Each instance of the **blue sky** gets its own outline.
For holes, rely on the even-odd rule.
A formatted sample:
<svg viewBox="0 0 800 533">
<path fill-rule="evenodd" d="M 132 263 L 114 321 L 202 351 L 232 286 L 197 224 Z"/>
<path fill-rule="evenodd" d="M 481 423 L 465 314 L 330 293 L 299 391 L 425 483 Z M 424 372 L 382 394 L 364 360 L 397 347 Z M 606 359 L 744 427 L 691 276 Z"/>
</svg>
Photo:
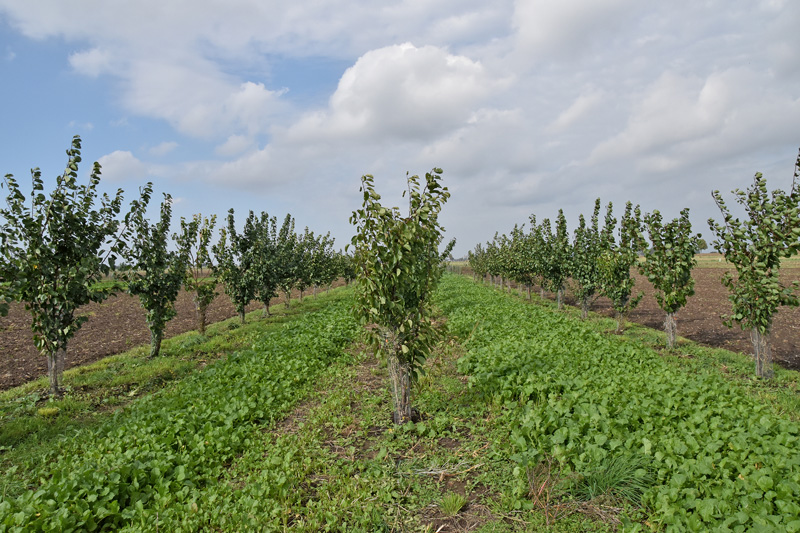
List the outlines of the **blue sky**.
<svg viewBox="0 0 800 533">
<path fill-rule="evenodd" d="M 311 2 L 243 0 L 231 1 L 147 0 L 120 2 L 0 0 L 0 171 L 24 180 L 35 165 L 51 180 L 64 169 L 66 149 L 75 133 L 83 138 L 85 173 L 96 159 L 103 165 L 103 185 L 110 191 L 123 187 L 129 200 L 146 180 L 175 197 L 175 218 L 196 213 L 224 215 L 231 206 L 241 222 L 250 209 L 281 217 L 288 212 L 316 232 L 331 231 L 342 248 L 353 234 L 347 218 L 359 205 L 359 177 L 370 172 L 387 202 L 399 204 L 407 171 L 417 175 L 441 166 L 452 196 L 441 216 L 449 237 L 458 238 L 457 256 L 536 214 L 539 220 L 565 210 L 572 231 L 580 213 L 590 213 L 595 197 L 616 203 L 618 213 L 627 199 L 672 218 L 689 206 L 696 229 L 708 237 L 707 218 L 720 217 L 709 192 L 747 187 L 756 171 L 764 172 L 771 188 L 789 188 L 800 135 L 800 3 L 789 0 L 727 0 L 651 2 L 632 0 L 438 0 L 410 0 L 378 3 L 329 0 Z"/>
</svg>

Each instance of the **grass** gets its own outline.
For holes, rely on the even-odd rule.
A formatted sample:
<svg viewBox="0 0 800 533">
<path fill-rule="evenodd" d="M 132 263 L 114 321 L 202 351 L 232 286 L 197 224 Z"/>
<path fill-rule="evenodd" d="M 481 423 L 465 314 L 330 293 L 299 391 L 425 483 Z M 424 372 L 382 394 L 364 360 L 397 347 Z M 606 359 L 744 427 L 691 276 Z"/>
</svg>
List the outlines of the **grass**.
<svg viewBox="0 0 800 533">
<path fill-rule="evenodd" d="M 620 512 L 636 523 L 644 520 L 637 508 L 637 498 L 648 482 L 648 471 L 636 456 L 610 457 L 579 477 L 562 475 L 554 463 L 531 467 L 527 484 L 521 486 L 512 455 L 510 409 L 476 393 L 455 367 L 464 352 L 457 338 L 446 338 L 429 358 L 415 391 L 414 404 L 424 416 L 423 421 L 395 427 L 391 422 L 391 403 L 386 366 L 356 344 L 350 351 L 350 358 L 331 365 L 317 382 L 313 390 L 287 417 L 258 431 L 244 452 L 226 468 L 218 482 L 206 487 L 185 515 L 186 529 L 329 531 L 409 531 L 552 532 L 613 531 Z M 164 341 L 164 356 L 150 361 L 144 346 L 65 373 L 67 396 L 58 402 L 44 399 L 45 379 L 0 393 L 0 463 L 4 487 L 20 482 L 25 463 L 37 460 L 60 436 L 96 423 L 144 395 L 154 394 L 236 350 L 249 347 L 255 338 L 281 322 L 284 313 L 264 320 L 259 310 L 248 315 L 248 324 L 237 328 L 238 317 L 209 327 L 207 338 L 192 332 Z M 776 379 L 769 383 L 752 377 L 752 363 L 748 356 L 701 346 L 683 339 L 672 353 L 662 349 L 664 333 L 631 324 L 619 340 L 655 348 L 670 363 L 692 372 L 721 372 L 779 412 L 798 417 L 798 373 L 776 368 Z M 307 312 L 326 304 L 324 299 L 307 299 L 283 312 L 290 314 Z M 593 315 L 589 322 L 597 331 L 613 330 L 614 320 Z M 142 530 L 168 530 L 170 523 L 140 524 Z M 577 316 L 580 310 L 566 307 L 564 313 Z M 553 307 L 553 303 L 534 298 L 534 303 Z"/>
<path fill-rule="evenodd" d="M 281 323 L 287 316 L 310 311 L 325 305 L 326 299 L 305 298 L 301 304 L 294 303 L 288 310 L 281 304 L 272 307 L 273 317 L 263 318 L 260 310 L 248 313 L 246 325 L 240 326 L 238 316 L 209 326 L 206 338 L 192 331 L 164 340 L 160 357 L 148 360 L 149 346 L 139 346 L 88 365 L 77 367 L 64 372 L 64 398 L 57 400 L 48 398 L 47 391 L 49 386 L 46 376 L 0 393 L 0 453 L 0 466 L 17 456 L 68 431 L 96 424 L 99 419 L 123 407 L 142 395 L 155 392 L 230 353 L 250 346 L 255 339 L 275 324 Z"/>
<path fill-rule="evenodd" d="M 738 385 L 744 393 L 754 396 L 767 405 L 777 414 L 796 421 L 800 421 L 800 372 L 774 365 L 774 378 L 765 379 L 755 376 L 752 354 L 731 351 L 703 345 L 679 336 L 676 347 L 671 350 L 665 349 L 665 332 L 627 321 L 622 335 L 614 335 L 624 342 L 630 342 L 656 351 L 667 361 L 690 372 L 713 372 L 721 374 Z M 595 331 L 612 334 L 616 327 L 616 320 L 590 311 L 587 323 Z M 556 310 L 556 303 L 546 298 L 540 298 L 537 291 L 532 291 L 530 303 Z M 580 318 L 580 309 L 566 304 L 561 312 L 575 318 Z M 518 292 L 515 288 L 511 293 L 518 297 Z"/>
</svg>

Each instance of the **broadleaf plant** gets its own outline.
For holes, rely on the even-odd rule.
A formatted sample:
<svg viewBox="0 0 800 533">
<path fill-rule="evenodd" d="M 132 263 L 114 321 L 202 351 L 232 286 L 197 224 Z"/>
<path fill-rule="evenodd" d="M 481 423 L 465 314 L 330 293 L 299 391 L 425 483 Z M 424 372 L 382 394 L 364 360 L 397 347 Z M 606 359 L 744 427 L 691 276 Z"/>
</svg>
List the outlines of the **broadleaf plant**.
<svg viewBox="0 0 800 533">
<path fill-rule="evenodd" d="M 660 308 L 666 313 L 665 324 L 666 344 L 668 349 L 674 347 L 677 335 L 676 312 L 686 305 L 688 297 L 694 295 L 694 281 L 691 272 L 697 262 L 695 256 L 700 248 L 701 234 L 693 235 L 691 223 L 689 219 L 689 209 L 685 208 L 680 212 L 680 217 L 664 224 L 660 212 L 656 210 L 644 216 L 644 225 L 649 235 L 650 246 L 642 246 L 645 260 L 639 263 L 639 270 L 653 284 L 656 299 Z"/>
<path fill-rule="evenodd" d="M 207 219 L 200 214 L 195 214 L 190 222 L 181 218 L 181 232 L 173 236 L 179 247 L 186 250 L 188 255 L 188 260 L 184 282 L 184 286 L 186 290 L 193 293 L 193 299 L 195 306 L 196 324 L 197 330 L 201 335 L 205 335 L 206 325 L 206 313 L 208 307 L 217 295 L 216 289 L 217 281 L 211 272 L 212 264 L 210 253 L 210 245 L 216 220 L 216 214 Z"/>
<path fill-rule="evenodd" d="M 367 333 L 367 340 L 378 356 L 386 357 L 390 373 L 394 408 L 393 421 L 401 424 L 417 418 L 411 406 L 411 388 L 422 370 L 422 366 L 438 337 L 431 315 L 431 296 L 444 270 L 444 262 L 455 244 L 454 239 L 439 253 L 444 229 L 437 218 L 450 195 L 446 187 L 440 185 L 442 169 L 434 168 L 426 177 L 422 187 L 418 175 L 408 177 L 409 211 L 405 217 L 397 207 L 387 208 L 382 205 L 371 175 L 363 176 L 360 190 L 363 194 L 363 207 L 353 212 L 350 221 L 358 229 L 351 241 L 357 273 L 355 314 Z"/>
<path fill-rule="evenodd" d="M 5 175 L 4 185 L 8 190 L 5 208 L 0 209 L 0 283 L 5 298 L 24 302 L 32 317 L 32 327 L 35 347 L 48 359 L 48 374 L 51 395 L 62 396 L 61 378 L 65 363 L 68 342 L 89 317 L 75 314 L 80 307 L 91 302 L 102 302 L 112 293 L 114 287 L 97 287 L 97 283 L 114 268 L 116 260 L 126 245 L 131 215 L 145 208 L 152 190 L 151 183 L 143 188 L 141 198 L 133 202 L 122 222 L 118 219 L 122 211 L 123 191 L 119 188 L 114 197 L 103 194 L 96 205 L 101 174 L 100 164 L 95 162 L 87 184 L 78 184 L 78 166 L 81 161 L 81 138 L 75 135 L 67 153 L 68 161 L 65 171 L 57 178 L 55 187 L 48 197 L 45 193 L 45 183 L 38 167 L 32 170 L 32 192 L 29 199 L 21 192 L 19 185 L 12 175 Z"/>
<path fill-rule="evenodd" d="M 175 302 L 185 279 L 188 260 L 188 248 L 182 247 L 177 251 L 169 249 L 169 234 L 172 212 L 171 208 L 172 200 L 170 195 L 166 194 L 160 208 L 160 216 L 158 222 L 152 223 L 145 219 L 143 211 L 138 211 L 132 219 L 132 241 L 125 254 L 126 262 L 131 266 L 118 275 L 127 283 L 127 293 L 138 297 L 146 312 L 146 322 L 151 335 L 150 352 L 151 359 L 159 355 L 166 325 L 176 315 Z"/>
<path fill-rule="evenodd" d="M 800 251 L 800 192 L 797 186 L 797 179 L 800 175 L 800 154 L 795 165 L 792 187 L 788 194 L 781 190 L 775 190 L 769 195 L 766 180 L 760 172 L 755 174 L 753 184 L 745 191 L 737 189 L 733 191 L 736 201 L 743 206 L 748 216 L 744 221 L 734 218 L 718 190 L 713 191 L 712 195 L 723 216 L 722 224 L 709 219 L 708 223 L 717 238 L 712 245 L 736 268 L 737 276 L 726 273 L 721 280 L 730 291 L 729 298 L 732 304 L 732 314 L 724 318 L 728 328 L 737 322 L 742 329 L 749 329 L 754 350 L 756 375 L 770 379 L 773 375 L 770 336 L 773 318 L 780 305 L 798 306 L 800 302 L 795 291 L 797 282 L 792 286 L 785 286 L 779 279 L 780 259 L 790 257 Z"/>
</svg>

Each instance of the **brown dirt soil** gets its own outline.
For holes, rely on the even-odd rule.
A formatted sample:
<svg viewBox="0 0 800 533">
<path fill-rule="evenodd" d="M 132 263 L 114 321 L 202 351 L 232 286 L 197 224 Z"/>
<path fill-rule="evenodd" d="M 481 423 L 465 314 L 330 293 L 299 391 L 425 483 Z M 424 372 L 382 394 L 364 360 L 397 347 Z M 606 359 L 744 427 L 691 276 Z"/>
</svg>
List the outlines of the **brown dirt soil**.
<svg viewBox="0 0 800 533">
<path fill-rule="evenodd" d="M 721 283 L 721 278 L 727 270 L 723 268 L 695 268 L 692 273 L 695 280 L 695 295 L 689 298 L 686 306 L 676 314 L 678 335 L 709 346 L 750 354 L 753 350 L 748 331 L 742 331 L 737 325 L 730 329 L 723 324 L 721 315 L 731 314 L 731 304 L 728 299 L 728 290 Z M 774 319 L 771 339 L 774 360 L 785 368 L 800 370 L 800 308 L 781 307 Z M 662 330 L 665 316 L 655 300 L 652 285 L 642 276 L 637 273 L 635 292 L 644 292 L 644 296 L 637 307 L 628 316 L 627 320 L 656 329 Z M 607 298 L 598 298 L 590 310 L 610 317 L 614 315 L 610 302 Z M 800 279 L 800 268 L 783 268 L 780 273 L 784 285 Z M 576 306 L 575 300 L 568 296 L 565 301 Z"/>
<path fill-rule="evenodd" d="M 124 294 L 109 297 L 104 303 L 92 303 L 81 308 L 79 314 L 88 314 L 90 318 L 69 342 L 66 360 L 66 368 L 87 364 L 142 344 L 149 344 L 150 334 L 145 322 L 145 312 L 137 298 Z M 46 375 L 46 358 L 35 349 L 31 329 L 31 316 L 22 304 L 12 304 L 8 316 L 0 318 L 0 390 L 6 390 Z M 195 312 L 191 294 L 181 291 L 176 304 L 177 315 L 168 323 L 165 336 L 167 338 L 195 329 Z M 207 323 L 212 323 L 236 316 L 235 309 L 227 296 L 219 289 L 220 293 L 207 309 Z M 248 312 L 264 308 L 261 303 L 252 303 L 247 308 Z M 275 304 L 284 301 L 282 297 L 271 302 Z M 312 297 L 310 290 L 305 293 L 305 297 Z M 297 299 L 296 291 L 292 297 Z"/>
</svg>

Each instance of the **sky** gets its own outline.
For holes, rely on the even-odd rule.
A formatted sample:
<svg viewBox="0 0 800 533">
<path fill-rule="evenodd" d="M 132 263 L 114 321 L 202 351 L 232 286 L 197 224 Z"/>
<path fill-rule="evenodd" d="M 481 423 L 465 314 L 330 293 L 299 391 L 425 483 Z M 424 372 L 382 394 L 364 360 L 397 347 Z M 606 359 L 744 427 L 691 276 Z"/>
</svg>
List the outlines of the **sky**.
<svg viewBox="0 0 800 533">
<path fill-rule="evenodd" d="M 371 173 L 386 205 L 403 207 L 407 173 L 422 175 L 439 166 L 451 196 L 440 217 L 448 238 L 457 238 L 456 257 L 530 219 L 554 218 L 562 207 L 572 232 L 579 214 L 590 215 L 597 196 L 621 213 L 627 200 L 672 219 L 689 206 L 694 229 L 712 240 L 706 219 L 721 218 L 710 192 L 718 188 L 733 205 L 732 189 L 749 187 L 755 172 L 764 172 L 769 188 L 789 190 L 800 141 L 800 5 L 796 0 L 672 0 L 664 3 L 635 0 L 419 0 L 364 2 L 337 0 L 138 0 L 134 2 L 87 0 L 0 0 L 0 174 L 13 174 L 24 185 L 34 166 L 52 183 L 63 171 L 73 134 L 83 138 L 83 177 L 97 160 L 103 167 L 102 190 L 124 189 L 126 202 L 135 198 L 139 187 L 152 180 L 156 193 L 172 194 L 174 218 L 216 214 L 221 221 L 232 207 L 239 225 L 251 210 L 283 218 L 286 212 L 316 233 L 331 232 L 342 249 L 354 233 L 348 217 L 361 206 L 360 176 Z"/>
</svg>

